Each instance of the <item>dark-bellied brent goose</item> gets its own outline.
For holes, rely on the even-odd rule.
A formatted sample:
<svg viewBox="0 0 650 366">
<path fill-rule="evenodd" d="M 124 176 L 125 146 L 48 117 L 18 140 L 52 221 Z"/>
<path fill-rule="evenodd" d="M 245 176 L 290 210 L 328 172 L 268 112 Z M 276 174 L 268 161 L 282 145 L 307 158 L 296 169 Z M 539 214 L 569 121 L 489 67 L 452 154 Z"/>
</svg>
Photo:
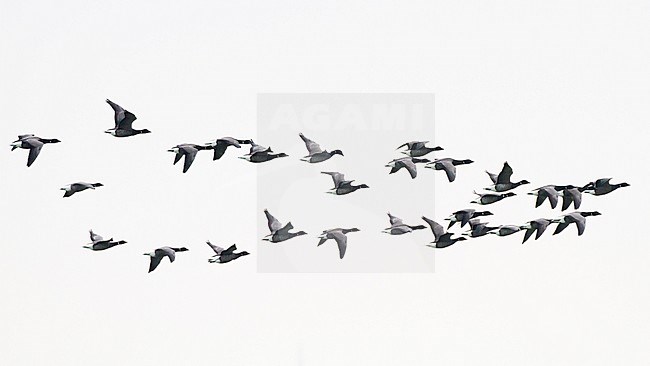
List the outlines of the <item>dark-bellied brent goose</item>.
<svg viewBox="0 0 650 366">
<path fill-rule="evenodd" d="M 432 220 L 422 215 L 422 218 L 430 227 L 434 235 L 434 241 L 426 245 L 433 248 L 445 248 L 454 244 L 459 241 L 468 240 L 463 236 L 455 238 L 450 238 L 453 234 L 449 232 L 445 232 L 443 226 Z"/>
<path fill-rule="evenodd" d="M 429 147 L 425 145 L 430 141 L 411 141 L 401 145 L 396 149 L 400 149 L 406 146 L 407 150 L 402 152 L 402 153 L 407 155 L 411 157 L 420 157 L 428 154 L 434 151 L 440 151 L 444 150 L 441 146 Z"/>
<path fill-rule="evenodd" d="M 109 239 L 105 239 L 101 236 L 93 232 L 93 230 L 89 231 L 91 241 L 88 245 L 82 246 L 85 248 L 90 249 L 94 251 L 98 251 L 105 250 L 118 245 L 126 244 L 127 242 L 123 240 L 115 241 L 111 238 Z"/>
<path fill-rule="evenodd" d="M 17 140 L 11 143 L 12 151 L 18 148 L 25 149 L 29 149 L 29 154 L 27 163 L 27 167 L 31 166 L 39 155 L 42 148 L 45 144 L 56 143 L 62 142 L 57 139 L 46 139 L 38 137 L 33 134 L 26 134 L 24 135 L 19 135 Z"/>
<path fill-rule="evenodd" d="M 291 222 L 289 222 L 283 226 L 267 209 L 264 210 L 267 220 L 267 224 L 271 234 L 268 235 L 262 240 L 271 242 L 276 243 L 282 242 L 288 240 L 297 236 L 306 235 L 306 232 L 302 231 L 292 233 L 288 232 L 294 228 Z"/>
<path fill-rule="evenodd" d="M 383 230 L 382 232 L 392 235 L 400 235 L 412 232 L 412 231 L 417 230 L 426 229 L 426 227 L 422 225 L 408 225 L 403 223 L 403 220 L 395 216 L 388 212 L 389 220 L 391 226 Z"/>
<path fill-rule="evenodd" d="M 312 163 L 317 163 L 325 161 L 337 154 L 343 156 L 343 152 L 337 149 L 330 151 L 322 150 L 319 144 L 308 138 L 301 133 L 299 133 L 300 138 L 302 139 L 305 144 L 309 154 L 300 160 Z"/>
<path fill-rule="evenodd" d="M 505 162 L 501 171 L 498 175 L 485 171 L 488 175 L 493 183 L 493 185 L 485 188 L 487 190 L 498 192 L 503 192 L 511 190 L 521 185 L 531 183 L 526 180 L 522 180 L 517 182 L 512 182 L 511 178 L 513 171 L 510 165 L 506 162 Z"/>
<path fill-rule="evenodd" d="M 117 104 L 113 102 L 106 98 L 106 102 L 111 106 L 114 111 L 114 117 L 115 127 L 104 132 L 116 137 L 127 137 L 136 135 L 141 134 L 146 134 L 152 132 L 147 129 L 137 130 L 132 127 L 133 122 L 137 119 L 134 114 L 126 110 Z"/>
<path fill-rule="evenodd" d="M 150 261 L 149 272 L 151 272 L 157 268 L 161 261 L 164 257 L 168 257 L 171 263 L 175 262 L 176 253 L 181 252 L 188 251 L 186 247 L 177 248 L 166 246 L 156 249 L 152 252 L 143 254 L 150 257 Z"/>
<path fill-rule="evenodd" d="M 460 160 L 449 158 L 445 158 L 441 159 L 437 159 L 424 167 L 435 170 L 444 170 L 447 176 L 449 182 L 454 182 L 456 178 L 456 166 L 460 165 L 464 165 L 473 163 L 473 161 L 469 159 Z"/>
<path fill-rule="evenodd" d="M 345 180 L 344 174 L 337 172 L 320 172 L 323 174 L 330 175 L 334 183 L 334 187 L 330 189 L 327 193 L 338 195 L 343 195 L 351 193 L 359 189 L 368 188 L 370 187 L 367 184 L 353 185 L 354 180 Z"/>
<path fill-rule="evenodd" d="M 78 183 L 73 183 L 61 188 L 61 190 L 64 190 L 65 192 L 63 197 L 69 197 L 78 192 L 79 192 L 83 191 L 87 189 L 91 189 L 93 190 L 97 188 L 97 187 L 101 187 L 104 185 L 101 183 L 94 183 L 76 182 Z"/>
</svg>

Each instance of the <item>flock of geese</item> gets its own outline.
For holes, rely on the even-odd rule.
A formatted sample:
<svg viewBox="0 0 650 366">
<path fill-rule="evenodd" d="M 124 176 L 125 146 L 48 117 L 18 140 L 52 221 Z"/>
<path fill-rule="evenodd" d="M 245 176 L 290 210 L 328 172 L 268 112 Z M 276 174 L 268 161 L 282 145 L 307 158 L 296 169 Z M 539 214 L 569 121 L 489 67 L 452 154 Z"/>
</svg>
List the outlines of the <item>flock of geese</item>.
<svg viewBox="0 0 650 366">
<path fill-rule="evenodd" d="M 584 233 L 587 217 L 602 215 L 596 211 L 587 212 L 575 211 L 553 219 L 540 218 L 521 225 L 488 226 L 488 222 L 481 222 L 479 217 L 493 215 L 488 211 L 478 211 L 474 209 L 463 209 L 453 213 L 446 219 L 449 223 L 447 229 L 435 221 L 422 215 L 422 219 L 432 231 L 434 239 L 428 246 L 435 248 L 446 248 L 457 242 L 487 235 L 508 236 L 524 230 L 522 245 L 534 234 L 537 241 L 551 224 L 557 224 L 554 234 L 559 234 L 571 224 L 575 224 L 579 236 Z M 276 153 L 271 148 L 256 144 L 253 140 L 224 137 L 205 144 L 178 144 L 167 151 L 175 153 L 174 165 L 184 158 L 183 174 L 189 170 L 199 151 L 213 150 L 213 160 L 221 159 L 229 147 L 240 149 L 242 145 L 250 145 L 248 153 L 239 157 L 252 163 L 261 163 L 289 156 L 283 152 Z M 449 182 L 455 182 L 457 175 L 457 166 L 472 164 L 472 160 L 447 158 L 431 160 L 423 156 L 445 149 L 439 146 L 427 147 L 428 141 L 411 141 L 399 146 L 405 156 L 393 160 L 385 165 L 390 168 L 389 175 L 405 169 L 413 180 L 417 177 L 417 164 L 424 164 L 425 168 L 444 171 Z M 582 185 L 546 185 L 533 190 L 527 194 L 536 196 L 535 207 L 540 207 L 547 199 L 552 209 L 557 207 L 560 197 L 562 201 L 561 211 L 566 211 L 572 204 L 576 211 L 581 206 L 583 192 L 596 196 L 608 194 L 621 187 L 628 187 L 628 183 L 611 183 L 611 178 L 601 178 Z M 489 205 L 517 195 L 511 191 L 530 182 L 526 180 L 512 181 L 513 169 L 506 161 L 498 174 L 486 172 L 492 184 L 484 189 L 488 193 L 475 193 L 478 197 L 470 203 L 481 205 Z M 105 132 L 119 138 L 151 133 L 148 129 L 133 129 L 133 123 L 137 117 L 109 99 L 105 100 L 113 109 L 115 126 Z M 303 231 L 295 231 L 291 222 L 283 224 L 265 209 L 270 234 L 261 239 L 275 244 L 308 234 Z M 30 134 L 21 135 L 10 145 L 12 151 L 19 148 L 29 150 L 27 166 L 32 166 L 45 144 L 61 143 L 59 139 L 46 139 Z M 323 150 L 319 144 L 300 133 L 299 137 L 304 141 L 308 154 L 300 160 L 310 163 L 321 163 L 337 155 L 345 156 L 340 149 Z M 370 188 L 365 184 L 352 184 L 356 181 L 346 179 L 344 173 L 325 171 L 321 173 L 331 177 L 333 186 L 328 193 L 336 195 L 348 195 L 360 189 Z M 337 243 L 340 259 L 344 257 L 347 247 L 347 234 L 354 232 L 360 232 L 358 228 L 334 228 L 321 232 L 317 247 L 332 239 Z M 235 243 L 226 249 L 206 242 L 215 254 L 207 260 L 211 263 L 227 263 L 249 254 L 246 250 L 238 253 Z M 178 248 L 165 246 L 144 254 L 150 258 L 149 272 L 154 271 L 166 256 L 173 263 L 177 253 L 187 251 L 186 247 Z M 400 218 L 388 213 L 390 226 L 382 231 L 390 235 L 401 235 L 428 228 L 424 224 L 408 225 Z M 90 230 L 90 243 L 82 247 L 95 251 L 105 250 L 128 242 L 122 240 L 106 239 Z M 75 182 L 60 189 L 65 191 L 64 197 L 70 197 L 76 193 L 103 187 L 102 183 Z M 469 224 L 468 231 L 456 237 L 449 231 L 457 222 L 462 228 Z"/>
</svg>

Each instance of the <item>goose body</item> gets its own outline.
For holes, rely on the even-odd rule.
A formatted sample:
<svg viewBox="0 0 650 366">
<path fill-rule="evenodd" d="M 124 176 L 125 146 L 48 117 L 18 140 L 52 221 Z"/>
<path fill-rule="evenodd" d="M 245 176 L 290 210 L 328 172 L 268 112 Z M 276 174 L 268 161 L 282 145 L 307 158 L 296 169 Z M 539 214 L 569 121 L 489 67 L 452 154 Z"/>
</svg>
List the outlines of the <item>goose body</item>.
<svg viewBox="0 0 650 366">
<path fill-rule="evenodd" d="M 445 248 L 450 246 L 454 244 L 459 241 L 468 240 L 464 237 L 451 238 L 452 233 L 446 232 L 442 226 L 436 222 L 423 216 L 422 218 L 430 227 L 434 235 L 434 241 L 427 245 L 428 246 L 434 248 Z"/>
<path fill-rule="evenodd" d="M 464 165 L 473 163 L 473 161 L 469 159 L 460 160 L 449 158 L 445 158 L 441 159 L 438 159 L 425 166 L 425 168 L 429 168 L 435 170 L 441 170 L 445 171 L 447 177 L 449 182 L 454 182 L 456 178 L 456 166 L 460 165 Z"/>
<path fill-rule="evenodd" d="M 357 232 L 361 230 L 355 228 L 347 229 L 337 228 L 323 231 L 319 238 L 320 239 L 317 246 L 324 244 L 327 240 L 332 239 L 336 241 L 338 247 L 340 259 L 344 259 L 343 258 L 346 252 L 347 246 L 347 234 L 351 232 Z"/>
<path fill-rule="evenodd" d="M 389 162 L 386 166 L 391 168 L 389 174 L 395 173 L 404 167 L 408 171 L 412 179 L 415 179 L 417 176 L 417 170 L 416 163 L 427 163 L 431 161 L 427 159 L 421 159 L 410 157 L 402 157 L 404 158 L 395 159 Z"/>
<path fill-rule="evenodd" d="M 180 144 L 168 150 L 168 152 L 172 152 L 175 153 L 174 164 L 175 165 L 185 156 L 184 162 L 183 171 L 184 174 L 188 171 L 196 157 L 198 151 L 210 149 L 210 147 L 202 145 L 192 144 Z"/>
<path fill-rule="evenodd" d="M 156 269 L 158 265 L 159 265 L 163 258 L 168 257 L 171 263 L 175 262 L 176 253 L 181 252 L 188 251 L 188 249 L 184 247 L 178 248 L 170 247 L 166 246 L 154 250 L 153 252 L 143 254 L 150 257 L 150 261 L 149 272 L 151 272 Z"/>
<path fill-rule="evenodd" d="M 446 220 L 450 221 L 449 225 L 447 229 L 450 229 L 457 222 L 461 222 L 461 228 L 468 224 L 470 220 L 475 217 L 493 215 L 490 211 L 477 211 L 473 209 L 465 209 L 458 211 L 454 212 L 451 216 L 445 219 Z"/>
<path fill-rule="evenodd" d="M 396 149 L 400 149 L 406 147 L 408 151 L 401 152 L 412 157 L 418 157 L 426 155 L 434 151 L 439 151 L 444 150 L 441 146 L 431 147 L 427 147 L 426 144 L 430 141 L 411 141 L 401 145 Z"/>
<path fill-rule="evenodd" d="M 219 263 L 223 264 L 237 259 L 243 256 L 249 255 L 249 253 L 245 251 L 237 253 L 234 251 L 238 249 L 235 244 L 232 245 L 226 249 L 224 249 L 218 246 L 214 245 L 209 241 L 205 242 L 207 243 L 215 253 L 212 258 L 208 259 L 209 263 Z"/>
<path fill-rule="evenodd" d="M 354 192 L 359 189 L 368 188 L 370 187 L 367 184 L 353 185 L 354 180 L 345 180 L 344 174 L 337 172 L 321 172 L 321 174 L 331 175 L 334 185 L 334 187 L 330 189 L 327 193 L 338 195 L 343 195 L 348 194 Z"/>
<path fill-rule="evenodd" d="M 475 192 L 473 193 L 480 197 L 475 200 L 470 202 L 482 205 L 484 205 L 491 204 L 499 201 L 505 198 L 515 196 L 516 194 L 511 192 L 500 194 L 494 194 L 490 193 L 482 194 Z"/>
<path fill-rule="evenodd" d="M 133 122 L 137 119 L 134 114 L 126 110 L 117 104 L 113 102 L 106 98 L 106 101 L 111 107 L 114 111 L 114 117 L 115 127 L 104 132 L 116 137 L 128 137 L 140 134 L 144 134 L 152 132 L 147 129 L 137 130 L 132 127 Z"/>
<path fill-rule="evenodd" d="M 482 222 L 477 218 L 469 220 L 470 228 L 471 228 L 469 232 L 461 235 L 468 236 L 474 238 L 484 236 L 493 230 L 498 229 L 498 227 L 493 227 L 487 226 L 488 222 Z"/>
<path fill-rule="evenodd" d="M 83 247 L 95 251 L 99 251 L 108 249 L 118 245 L 122 245 L 128 242 L 122 240 L 118 241 L 114 241 L 113 238 L 105 239 L 91 230 L 89 231 L 90 235 L 91 243 Z"/>
<path fill-rule="evenodd" d="M 526 230 L 522 243 L 522 244 L 526 242 L 532 235 L 532 234 L 536 232 L 535 240 L 538 240 L 544 232 L 549 225 L 550 225 L 551 221 L 546 219 L 539 219 L 533 220 L 520 227 L 522 230 Z"/>
<path fill-rule="evenodd" d="M 542 205 L 547 198 L 552 209 L 556 208 L 557 204 L 558 204 L 559 194 L 554 185 L 547 185 L 536 189 L 528 193 L 529 195 L 533 195 L 537 197 L 535 206 L 536 208 Z"/>
<path fill-rule="evenodd" d="M 34 162 L 40 153 L 42 148 L 45 144 L 56 143 L 62 142 L 57 139 L 46 139 L 38 137 L 32 134 L 27 134 L 25 135 L 19 135 L 17 140 L 11 143 L 12 151 L 18 148 L 24 149 L 28 149 L 29 151 L 28 159 L 27 163 L 27 167 L 30 167 Z"/>
<path fill-rule="evenodd" d="M 513 171 L 510 165 L 506 162 L 505 162 L 501 171 L 498 175 L 491 173 L 487 171 L 486 172 L 492 181 L 493 185 L 484 189 L 497 192 L 503 192 L 511 190 L 521 185 L 531 183 L 526 180 L 522 180 L 517 182 L 512 182 L 511 178 Z"/>
<path fill-rule="evenodd" d="M 489 232 L 489 234 L 493 234 L 499 236 L 506 236 L 511 235 L 518 232 L 522 230 L 523 229 L 519 226 L 511 225 L 504 225 L 500 226 L 495 230 Z"/>
<path fill-rule="evenodd" d="M 392 215 L 393 214 L 388 213 L 389 219 L 391 226 L 383 230 L 383 232 L 392 235 L 400 235 L 409 233 L 415 230 L 425 229 L 426 227 L 422 225 L 407 225 L 403 223 L 402 219 Z"/>
<path fill-rule="evenodd" d="M 94 190 L 98 187 L 102 187 L 104 185 L 101 183 L 92 183 L 78 182 L 66 186 L 60 189 L 65 191 L 63 198 L 64 197 L 69 197 L 78 192 L 84 191 L 85 190 L 90 189 Z"/>
<path fill-rule="evenodd" d="M 578 232 L 578 236 L 581 236 L 584 232 L 586 225 L 586 217 L 593 216 L 597 216 L 601 215 L 598 211 L 588 212 L 581 212 L 577 211 L 565 215 L 558 219 L 551 220 L 552 222 L 558 224 L 553 234 L 554 235 L 558 234 L 568 227 L 571 224 L 575 224 Z"/>
<path fill-rule="evenodd" d="M 612 178 L 602 178 L 590 183 L 583 187 L 585 193 L 588 193 L 597 196 L 604 195 L 610 193 L 619 188 L 627 187 L 631 185 L 625 182 L 616 184 L 611 184 L 610 182 Z"/>
<path fill-rule="evenodd" d="M 267 220 L 267 224 L 271 233 L 262 240 L 271 242 L 276 243 L 282 242 L 293 238 L 299 236 L 306 235 L 306 232 L 302 231 L 291 233 L 290 230 L 294 229 L 292 223 L 290 222 L 283 226 L 269 211 L 265 209 L 264 212 L 266 216 Z"/>
<path fill-rule="evenodd" d="M 236 148 L 241 148 L 241 144 L 252 144 L 252 140 L 246 139 L 237 139 L 230 137 L 223 137 L 210 142 L 206 145 L 211 149 L 214 150 L 213 161 L 219 159 L 223 156 L 225 152 L 228 147 L 232 146 Z"/>
<path fill-rule="evenodd" d="M 329 159 L 335 155 L 339 155 L 343 156 L 343 152 L 337 149 L 331 151 L 323 150 L 317 143 L 300 133 L 299 135 L 305 144 L 309 154 L 300 160 L 312 163 L 317 163 L 325 161 Z"/>
</svg>

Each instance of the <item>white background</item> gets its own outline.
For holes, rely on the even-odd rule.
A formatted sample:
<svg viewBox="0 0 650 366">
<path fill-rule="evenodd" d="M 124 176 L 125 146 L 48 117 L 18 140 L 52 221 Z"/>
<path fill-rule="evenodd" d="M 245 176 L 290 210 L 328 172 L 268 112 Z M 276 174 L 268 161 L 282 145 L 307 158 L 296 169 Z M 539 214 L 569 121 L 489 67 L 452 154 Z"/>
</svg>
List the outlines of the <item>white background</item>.
<svg viewBox="0 0 650 366">
<path fill-rule="evenodd" d="M 218 5 L 214 1 L 165 3 L 151 1 L 71 2 L 22 1 L 0 4 L 1 139 L 8 144 L 21 132 L 59 138 L 64 143 L 45 146 L 34 166 L 26 169 L 27 151 L 0 153 L 3 210 L 0 319 L 0 363 L 10 365 L 54 364 L 137 365 L 194 364 L 267 365 L 517 364 L 646 364 L 650 337 L 648 247 L 645 238 L 648 175 L 646 165 L 649 111 L 650 4 L 639 1 L 356 2 L 242 1 Z M 506 159 L 515 169 L 514 179 L 529 179 L 532 186 L 583 182 L 605 176 L 633 185 L 603 197 L 585 197 L 583 210 L 598 209 L 604 215 L 589 218 L 585 234 L 578 239 L 574 228 L 521 245 L 521 237 L 484 238 L 436 252 L 436 274 L 326 275 L 256 273 L 255 254 L 224 266 L 207 264 L 206 238 L 224 246 L 235 241 L 243 251 L 257 246 L 256 169 L 229 151 L 217 164 L 203 151 L 185 176 L 165 150 L 181 142 L 202 143 L 219 136 L 255 136 L 256 94 L 262 92 L 423 92 L 436 94 L 436 140 L 449 155 L 467 157 L 477 162 L 452 184 L 436 173 L 436 211 L 438 220 L 473 199 L 472 190 L 489 184 L 483 169 L 498 170 Z M 558 216 L 546 207 L 534 210 L 532 196 L 495 204 L 492 223 L 518 223 L 533 218 Z M 102 132 L 112 126 L 112 112 L 103 99 L 111 98 L 139 116 L 135 126 L 152 130 L 151 134 L 118 140 Z M 192 249 L 148 275 L 144 252 L 163 245 L 186 245 Z M 124 246 L 96 253 L 81 248 L 91 227 L 100 234 L 130 241 Z M 63 200 L 59 188 L 76 180 L 101 181 L 107 186 Z M 320 250 L 335 256 L 334 243 Z"/>
</svg>

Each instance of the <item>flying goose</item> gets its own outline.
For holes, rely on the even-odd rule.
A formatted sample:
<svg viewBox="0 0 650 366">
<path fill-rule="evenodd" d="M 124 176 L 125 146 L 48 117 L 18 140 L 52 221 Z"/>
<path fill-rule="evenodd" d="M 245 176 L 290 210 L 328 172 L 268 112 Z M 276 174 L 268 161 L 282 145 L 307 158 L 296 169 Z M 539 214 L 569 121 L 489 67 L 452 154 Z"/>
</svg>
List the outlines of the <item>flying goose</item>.
<svg viewBox="0 0 650 366">
<path fill-rule="evenodd" d="M 409 233 L 415 230 L 427 229 L 422 225 L 417 225 L 413 226 L 404 224 L 401 218 L 391 215 L 393 214 L 388 213 L 389 219 L 391 226 L 383 230 L 382 232 L 392 235 L 399 235 Z"/>
<path fill-rule="evenodd" d="M 180 161 L 183 156 L 185 156 L 183 171 L 183 173 L 186 173 L 192 164 L 198 152 L 198 151 L 210 149 L 210 147 L 201 145 L 193 144 L 180 144 L 168 150 L 168 152 L 172 152 L 175 153 L 174 166 Z"/>
<path fill-rule="evenodd" d="M 431 147 L 427 147 L 426 144 L 430 141 L 411 141 L 401 145 L 396 149 L 400 149 L 406 146 L 407 150 L 401 153 L 411 156 L 409 157 L 418 157 L 426 155 L 434 151 L 439 151 L 444 150 L 441 146 Z"/>
<path fill-rule="evenodd" d="M 18 148 L 29 149 L 29 154 L 27 163 L 27 167 L 30 167 L 34 162 L 38 156 L 44 144 L 53 143 L 58 143 L 62 141 L 55 139 L 45 139 L 38 137 L 33 134 L 27 134 L 25 135 L 19 135 L 17 140 L 11 143 L 10 146 L 12 147 L 11 152 Z"/>
<path fill-rule="evenodd" d="M 522 231 L 524 228 L 526 231 L 523 239 L 522 244 L 526 242 L 536 230 L 535 240 L 538 240 L 544 232 L 551 222 L 552 221 L 545 219 L 541 218 L 534 220 L 530 221 L 521 227 Z"/>
<path fill-rule="evenodd" d="M 463 236 L 455 238 L 450 238 L 453 234 L 449 232 L 445 232 L 444 228 L 436 222 L 423 216 L 422 217 L 423 220 L 428 223 L 434 235 L 434 241 L 430 243 L 435 245 L 426 245 L 433 248 L 445 248 L 454 244 L 458 241 L 468 240 Z"/>
<path fill-rule="evenodd" d="M 513 225 L 501 225 L 495 230 L 489 232 L 488 234 L 493 234 L 499 236 L 507 236 L 518 232 L 523 229 L 519 226 Z"/>
<path fill-rule="evenodd" d="M 226 263 L 234 260 L 240 257 L 245 256 L 251 254 L 245 251 L 237 253 L 234 252 L 238 249 L 235 244 L 232 245 L 226 249 L 220 247 L 212 244 L 210 241 L 205 241 L 212 249 L 216 253 L 212 258 L 208 259 L 209 263 Z"/>
<path fill-rule="evenodd" d="M 272 234 L 267 235 L 263 240 L 275 243 L 282 242 L 288 240 L 297 236 L 306 235 L 307 233 L 303 231 L 292 233 L 288 232 L 294 228 L 291 222 L 290 222 L 283 226 L 266 208 L 264 211 L 267 219 L 267 224 Z"/>
<path fill-rule="evenodd" d="M 562 211 L 564 211 L 570 207 L 573 202 L 573 204 L 575 209 L 578 209 L 580 207 L 582 199 L 582 193 L 587 188 L 583 187 L 579 187 L 572 185 L 567 185 L 561 186 L 557 185 L 552 187 L 558 192 L 561 192 L 562 202 Z"/>
<path fill-rule="evenodd" d="M 367 184 L 353 185 L 354 180 L 344 180 L 344 174 L 337 172 L 321 172 L 322 174 L 326 174 L 331 176 L 334 183 L 334 187 L 329 191 L 325 193 L 328 193 L 338 195 L 343 195 L 351 193 L 359 189 L 365 188 L 369 188 Z"/>
<path fill-rule="evenodd" d="M 252 144 L 253 142 L 249 139 L 245 140 L 241 139 L 237 139 L 230 137 L 223 137 L 218 139 L 217 139 L 208 143 L 207 146 L 214 150 L 213 161 L 221 158 L 224 154 L 226 150 L 229 146 L 233 146 L 237 148 L 241 148 L 241 144 Z"/>
<path fill-rule="evenodd" d="M 480 219 L 474 218 L 469 221 L 470 227 L 471 229 L 467 232 L 461 235 L 468 236 L 473 238 L 480 237 L 486 235 L 493 230 L 498 229 L 498 227 L 491 227 L 487 226 L 488 222 L 480 222 Z"/>
<path fill-rule="evenodd" d="M 98 187 L 102 187 L 104 185 L 101 183 L 92 183 L 78 182 L 65 186 L 60 189 L 65 191 L 63 198 L 68 197 L 69 197 L 78 192 L 79 192 L 83 191 L 87 189 L 91 189 L 93 190 Z"/>
<path fill-rule="evenodd" d="M 454 182 L 456 178 L 456 165 L 461 165 L 470 164 L 474 162 L 470 159 L 458 160 L 450 158 L 445 158 L 441 159 L 437 159 L 424 167 L 436 170 L 444 170 L 447 176 L 449 182 Z"/>
<path fill-rule="evenodd" d="M 260 163 L 283 157 L 287 157 L 288 155 L 284 153 L 275 154 L 271 148 L 256 144 L 255 142 L 251 141 L 251 147 L 248 154 L 247 154 L 238 158 L 246 160 L 253 163 Z"/>
<path fill-rule="evenodd" d="M 536 202 L 535 206 L 536 208 L 542 205 L 547 198 L 552 209 L 556 208 L 558 202 L 559 194 L 554 185 L 547 185 L 538 188 L 527 194 L 537 196 Z"/>
<path fill-rule="evenodd" d="M 581 212 L 577 211 L 565 215 L 558 219 L 551 220 L 551 222 L 558 224 L 555 231 L 554 231 L 553 235 L 559 234 L 561 232 L 572 223 L 575 223 L 578 231 L 578 236 L 582 235 L 585 229 L 586 223 L 586 217 L 593 216 L 597 216 L 602 214 L 596 211 L 590 212 Z"/>
<path fill-rule="evenodd" d="M 526 180 L 522 180 L 518 182 L 511 182 L 511 178 L 513 171 L 509 164 L 505 162 L 501 171 L 498 175 L 491 173 L 487 171 L 486 172 L 494 184 L 491 186 L 484 189 L 497 192 L 503 192 L 511 190 L 521 185 L 531 183 Z"/>
<path fill-rule="evenodd" d="M 343 156 L 342 151 L 337 149 L 330 152 L 326 150 L 322 150 L 318 143 L 315 142 L 306 137 L 300 132 L 299 135 L 304 142 L 308 151 L 308 155 L 302 158 L 301 160 L 311 163 L 317 163 L 325 161 L 329 159 L 333 156 L 337 154 Z"/>
<path fill-rule="evenodd" d="M 480 197 L 469 203 L 474 203 L 478 204 L 483 205 L 491 204 L 499 201 L 505 198 L 515 196 L 516 194 L 511 192 L 500 194 L 496 194 L 488 193 L 484 194 L 478 193 L 475 190 L 474 193 L 475 194 Z"/>
<path fill-rule="evenodd" d="M 90 249 L 94 251 L 99 251 L 108 249 L 115 246 L 127 243 L 127 242 L 123 240 L 117 241 L 113 241 L 113 238 L 107 239 L 106 241 L 103 237 L 99 235 L 94 233 L 92 229 L 89 232 L 91 241 L 88 245 L 82 246 L 85 248 Z"/>
<path fill-rule="evenodd" d="M 416 163 L 428 163 L 431 161 L 427 159 L 422 159 L 410 157 L 405 157 L 403 158 L 395 159 L 389 162 L 385 167 L 391 167 L 389 174 L 393 174 L 403 168 L 406 168 L 410 175 L 412 179 L 416 178 L 417 172 Z"/>
<path fill-rule="evenodd" d="M 461 228 L 465 226 L 469 221 L 471 219 L 475 217 L 493 215 L 490 211 L 477 211 L 473 209 L 465 209 L 458 211 L 454 212 L 451 216 L 445 219 L 450 221 L 448 228 L 449 229 L 457 222 L 461 222 Z"/>
<path fill-rule="evenodd" d="M 132 128 L 133 122 L 137 119 L 135 115 L 113 102 L 106 98 L 106 102 L 111 106 L 114 111 L 114 117 L 115 127 L 111 129 L 105 131 L 105 133 L 108 133 L 116 137 L 126 137 L 133 136 L 139 134 L 144 134 L 152 132 L 147 129 L 138 130 Z"/>
<path fill-rule="evenodd" d="M 176 256 L 176 252 L 181 252 L 188 251 L 186 247 L 176 248 L 166 246 L 157 249 L 153 252 L 149 253 L 143 253 L 150 257 L 149 273 L 156 269 L 159 264 L 164 257 L 169 257 L 170 263 L 174 262 Z"/>
<path fill-rule="evenodd" d="M 317 247 L 323 244 L 329 239 L 334 239 L 338 246 L 339 251 L 340 259 L 343 259 L 346 251 L 347 245 L 347 234 L 351 232 L 357 232 L 361 230 L 354 228 L 349 229 L 335 228 L 337 229 L 324 230 L 319 237 L 320 241 L 318 242 Z"/>
<path fill-rule="evenodd" d="M 611 184 L 610 182 L 612 178 L 601 178 L 589 183 L 583 187 L 585 193 L 588 193 L 597 196 L 604 195 L 614 191 L 615 190 L 622 187 L 627 187 L 631 185 L 624 182 L 616 184 Z"/>
</svg>

